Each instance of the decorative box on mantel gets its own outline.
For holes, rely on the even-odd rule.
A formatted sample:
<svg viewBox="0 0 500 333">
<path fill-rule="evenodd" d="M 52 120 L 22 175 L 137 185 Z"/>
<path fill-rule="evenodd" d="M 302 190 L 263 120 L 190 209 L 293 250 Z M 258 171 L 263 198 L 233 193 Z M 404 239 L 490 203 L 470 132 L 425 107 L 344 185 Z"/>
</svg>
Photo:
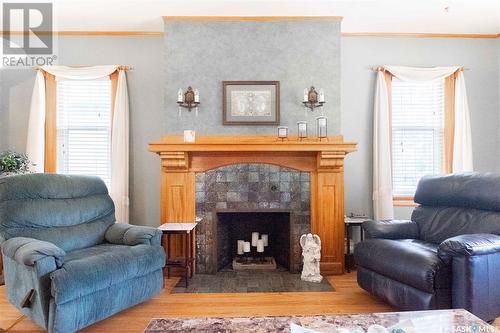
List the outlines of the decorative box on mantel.
<svg viewBox="0 0 500 333">
<path fill-rule="evenodd" d="M 191 221 L 195 219 L 196 200 L 195 195 L 195 173 L 233 164 L 248 163 L 261 163 L 277 165 L 310 173 L 310 215 L 311 231 L 319 235 L 322 241 L 321 266 L 322 274 L 342 274 L 344 270 L 344 180 L 343 171 L 344 159 L 347 154 L 356 150 L 356 143 L 344 142 L 342 136 L 330 136 L 327 140 L 319 141 L 314 139 L 298 141 L 295 137 L 285 141 L 279 141 L 273 136 L 197 136 L 195 143 L 185 143 L 182 136 L 165 136 L 160 141 L 149 143 L 149 151 L 159 154 L 161 161 L 161 223 Z M 179 246 L 178 254 L 183 247 Z"/>
</svg>

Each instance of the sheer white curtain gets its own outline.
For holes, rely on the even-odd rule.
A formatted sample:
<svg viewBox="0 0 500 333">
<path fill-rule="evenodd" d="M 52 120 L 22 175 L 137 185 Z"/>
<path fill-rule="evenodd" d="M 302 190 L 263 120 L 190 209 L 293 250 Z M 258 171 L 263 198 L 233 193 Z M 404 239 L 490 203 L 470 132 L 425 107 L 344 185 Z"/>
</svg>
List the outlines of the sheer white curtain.
<svg viewBox="0 0 500 333">
<path fill-rule="evenodd" d="M 389 72 L 394 76 L 403 81 L 431 81 L 443 79 L 448 76 L 460 69 L 460 66 L 442 67 L 416 67 L 398 66 L 394 66 L 384 65 L 383 68 Z"/>
<path fill-rule="evenodd" d="M 32 172 L 42 173 L 44 172 L 45 158 L 45 79 L 42 71 L 38 70 L 36 75 L 34 87 L 32 95 L 29 118 L 27 140 L 26 154 L 34 165 L 30 168 Z"/>
<path fill-rule="evenodd" d="M 465 82 L 465 80 L 463 72 L 459 72 L 455 84 L 455 99 L 454 103 L 455 107 L 455 120 L 454 141 L 453 152 L 452 171 L 456 173 L 461 172 L 473 171 L 473 166 L 472 143 L 471 135 L 470 114 L 468 106 Z"/>
<path fill-rule="evenodd" d="M 43 66 L 41 69 L 46 72 L 50 73 L 56 77 L 73 80 L 86 80 L 97 79 L 102 78 L 111 74 L 120 68 L 118 65 L 105 65 L 103 66 L 80 67 L 58 66 Z"/>
<path fill-rule="evenodd" d="M 115 212 L 117 221 L 124 223 L 129 223 L 129 105 L 126 75 L 124 70 L 119 70 L 118 77 L 117 88 L 113 115 L 111 149 L 111 196 L 115 204 Z"/>
<path fill-rule="evenodd" d="M 390 128 L 390 111 L 389 96 L 383 72 L 379 71 L 377 75 L 377 80 L 374 104 L 374 164 L 373 187 L 374 215 L 375 219 L 388 219 L 393 218 L 392 177 L 391 172 L 384 169 L 391 169 Z M 473 171 L 472 147 L 470 118 L 464 77 L 463 72 L 459 71 L 455 85 L 455 113 L 453 159 L 453 173 Z M 446 77 L 453 74 L 461 68 L 457 66 L 425 68 L 398 66 L 386 66 L 381 67 L 402 81 L 427 81 L 442 80 Z"/>
<path fill-rule="evenodd" d="M 58 78 L 77 80 L 84 80 L 97 79 L 108 76 L 118 70 L 118 78 L 113 117 L 111 144 L 112 177 L 110 194 L 115 204 L 117 222 L 129 223 L 129 106 L 126 76 L 124 71 L 117 64 L 107 66 L 76 67 L 58 66 L 44 66 L 37 72 L 30 110 L 27 144 L 26 150 L 29 158 L 36 164 L 33 171 L 38 172 L 44 172 L 45 159 L 44 155 L 45 145 L 45 81 L 42 70 Z"/>
<path fill-rule="evenodd" d="M 377 74 L 374 104 L 374 119 L 373 150 L 373 206 L 375 219 L 392 219 L 394 215 L 392 187 L 392 159 L 391 150 L 390 107 L 389 94 L 384 73 L 380 70 Z"/>
</svg>

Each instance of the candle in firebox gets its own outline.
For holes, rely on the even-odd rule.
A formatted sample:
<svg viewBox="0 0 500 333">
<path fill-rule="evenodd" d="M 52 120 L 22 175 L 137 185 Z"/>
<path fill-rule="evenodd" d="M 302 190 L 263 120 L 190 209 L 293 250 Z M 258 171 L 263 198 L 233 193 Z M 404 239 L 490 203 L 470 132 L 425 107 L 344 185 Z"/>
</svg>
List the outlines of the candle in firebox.
<svg viewBox="0 0 500 333">
<path fill-rule="evenodd" d="M 257 246 L 257 242 L 259 239 L 259 233 L 257 232 L 252 232 L 251 245 L 255 247 Z"/>
<path fill-rule="evenodd" d="M 244 252 L 244 240 L 237 240 L 237 253 L 238 255 L 242 255 Z"/>
<path fill-rule="evenodd" d="M 244 251 L 246 253 L 250 252 L 250 242 L 244 242 L 243 252 Z"/>
<path fill-rule="evenodd" d="M 268 236 L 267 234 L 263 234 L 262 233 L 261 238 L 263 242 L 263 244 L 266 248 L 269 244 L 268 243 Z"/>
<path fill-rule="evenodd" d="M 257 242 L 257 252 L 261 253 L 264 252 L 264 244 L 262 239 L 259 239 Z"/>
</svg>

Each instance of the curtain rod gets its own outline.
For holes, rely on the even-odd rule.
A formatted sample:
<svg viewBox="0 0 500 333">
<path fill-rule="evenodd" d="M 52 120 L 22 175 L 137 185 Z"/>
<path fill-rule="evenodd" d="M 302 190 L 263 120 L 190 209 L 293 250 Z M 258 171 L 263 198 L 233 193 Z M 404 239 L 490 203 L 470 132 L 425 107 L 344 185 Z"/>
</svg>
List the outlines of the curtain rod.
<svg viewBox="0 0 500 333">
<path fill-rule="evenodd" d="M 370 67 L 370 70 L 377 72 L 380 71 L 385 71 L 386 69 L 382 66 L 379 66 L 375 67 Z M 459 67 L 458 71 L 466 71 L 470 70 L 469 68 L 461 67 Z"/>
<path fill-rule="evenodd" d="M 117 66 L 119 70 L 123 70 L 128 71 L 134 70 L 135 69 L 131 66 L 130 66 L 121 65 Z M 35 66 L 37 67 L 33 67 L 33 70 L 40 70 L 44 69 L 40 66 Z M 81 67 L 93 67 L 91 66 L 67 66 L 70 67 L 78 68 Z"/>
</svg>

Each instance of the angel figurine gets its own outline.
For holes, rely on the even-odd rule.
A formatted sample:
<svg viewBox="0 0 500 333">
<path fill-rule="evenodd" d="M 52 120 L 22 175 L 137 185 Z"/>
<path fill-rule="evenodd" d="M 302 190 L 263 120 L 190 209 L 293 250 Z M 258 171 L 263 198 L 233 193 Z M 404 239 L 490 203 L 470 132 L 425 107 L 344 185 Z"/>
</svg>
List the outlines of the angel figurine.
<svg viewBox="0 0 500 333">
<path fill-rule="evenodd" d="M 300 244 L 302 248 L 303 262 L 303 268 L 301 276 L 301 280 L 311 282 L 321 282 L 323 278 L 320 274 L 321 241 L 318 235 L 313 235 L 310 233 L 301 236 L 300 240 Z"/>
</svg>

